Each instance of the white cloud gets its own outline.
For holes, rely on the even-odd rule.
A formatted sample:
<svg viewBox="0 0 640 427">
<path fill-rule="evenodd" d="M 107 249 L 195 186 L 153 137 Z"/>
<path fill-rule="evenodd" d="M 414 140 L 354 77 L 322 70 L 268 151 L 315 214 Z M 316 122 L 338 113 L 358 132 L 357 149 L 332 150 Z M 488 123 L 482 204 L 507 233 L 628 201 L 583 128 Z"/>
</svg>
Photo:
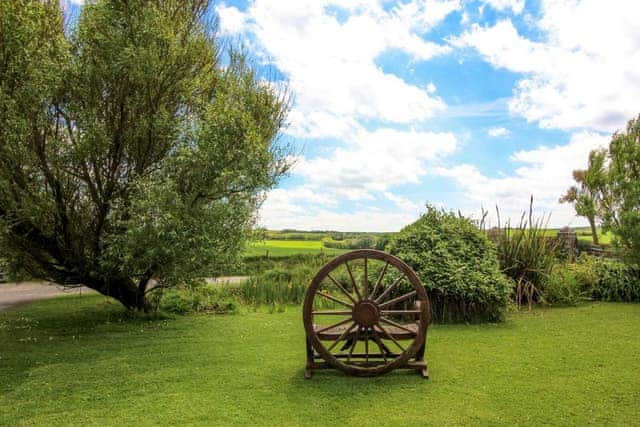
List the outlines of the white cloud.
<svg viewBox="0 0 640 427">
<path fill-rule="evenodd" d="M 588 153 L 593 149 L 607 146 L 610 137 L 596 133 L 583 131 L 572 134 L 568 144 L 549 147 L 541 147 L 528 151 L 518 151 L 511 156 L 511 161 L 522 165 L 510 176 L 490 177 L 480 172 L 476 166 L 464 164 L 448 168 L 438 168 L 436 174 L 454 179 L 461 188 L 468 203 L 466 207 L 468 211 L 478 212 L 481 205 L 489 208 L 497 204 L 506 218 L 510 217 L 514 222 L 527 207 L 529 197 L 533 194 L 537 211 L 551 213 L 551 225 L 563 226 L 576 221 L 572 206 L 558 204 L 558 199 L 573 182 L 571 170 L 583 168 L 587 165 Z"/>
<path fill-rule="evenodd" d="M 269 229 L 275 230 L 288 228 L 308 230 L 367 231 L 397 231 L 404 226 L 416 220 L 419 215 L 405 212 L 385 212 L 372 208 L 368 208 L 346 212 L 337 212 L 321 208 L 317 210 L 303 210 L 290 214 L 282 210 L 278 210 L 273 214 L 262 216 L 259 223 Z"/>
<path fill-rule="evenodd" d="M 373 199 L 373 193 L 387 190 L 392 187 L 409 183 L 419 183 L 421 177 L 427 173 L 426 163 L 452 153 L 458 145 L 457 137 L 450 133 L 443 133 L 408 131 L 400 131 L 384 128 L 372 132 L 360 131 L 347 148 L 338 148 L 328 157 L 318 157 L 299 161 L 292 173 L 305 177 L 310 186 L 326 189 L 350 200 Z"/>
<path fill-rule="evenodd" d="M 509 130 L 503 127 L 492 127 L 487 132 L 489 136 L 494 137 L 504 137 L 509 135 L 510 134 Z"/>
<path fill-rule="evenodd" d="M 418 203 L 414 202 L 407 198 L 403 196 L 397 195 L 390 192 L 383 192 L 384 196 L 389 200 L 395 204 L 401 211 L 406 212 L 416 212 L 416 216 L 422 207 L 422 205 Z"/>
<path fill-rule="evenodd" d="M 219 19 L 220 30 L 222 34 L 235 34 L 243 32 L 246 29 L 247 23 L 246 15 L 233 6 L 227 6 L 223 4 L 219 4 L 214 7 Z"/>
<path fill-rule="evenodd" d="M 470 22 L 470 18 L 468 13 L 465 11 L 464 11 L 461 16 L 460 23 L 462 25 L 466 25 Z"/>
<path fill-rule="evenodd" d="M 365 207 L 345 212 L 337 212 L 331 209 L 336 202 L 330 195 L 302 186 L 286 189 L 278 189 L 270 191 L 260 210 L 258 222 L 269 229 L 281 229 L 290 228 L 310 230 L 371 231 L 396 231 L 418 218 L 423 205 L 413 202 L 405 197 L 388 192 L 384 192 L 380 195 L 394 204 L 383 210 L 373 207 Z"/>
<path fill-rule="evenodd" d="M 338 148 L 327 157 L 298 158 L 292 171 L 293 175 L 304 178 L 305 185 L 287 189 L 277 189 L 270 191 L 259 213 L 261 224 L 274 229 L 288 228 L 375 231 L 395 231 L 418 217 L 421 205 L 391 191 L 393 187 L 409 183 L 419 183 L 422 176 L 428 173 L 427 165 L 455 151 L 459 143 L 454 134 L 412 131 L 401 131 L 385 128 L 371 132 L 360 129 L 353 136 L 346 148 Z M 381 197 L 389 201 L 383 213 L 372 207 L 365 207 L 356 211 L 338 213 L 334 211 L 341 199 L 371 202 Z"/>
<path fill-rule="evenodd" d="M 519 14 L 523 11 L 525 4 L 525 0 L 487 0 L 483 3 L 489 5 L 493 8 L 499 11 L 504 11 L 510 9 L 515 15 Z"/>
<path fill-rule="evenodd" d="M 424 40 L 421 36 L 443 20 L 448 14 L 460 8 L 459 0 L 408 1 L 386 11 L 378 1 L 303 0 L 293 2 L 273 2 L 265 0 L 255 0 L 244 13 L 235 8 L 223 6 L 218 7 L 222 29 L 228 32 L 246 32 L 253 35 L 263 49 L 262 53 L 286 75 L 295 97 L 294 109 L 290 117 L 292 135 L 309 137 L 344 136 L 343 132 L 350 130 L 356 120 L 381 120 L 387 122 L 406 124 L 427 119 L 445 108 L 444 102 L 431 91 L 408 83 L 395 75 L 383 71 L 376 63 L 377 56 L 391 49 L 398 49 L 410 55 L 414 60 L 423 61 L 450 51 L 449 46 Z M 346 19 L 339 19 L 333 14 L 336 10 L 344 12 Z"/>
<path fill-rule="evenodd" d="M 492 65 L 526 75 L 518 83 L 509 106 L 511 112 L 520 115 L 544 128 L 570 129 L 585 128 L 601 131 L 614 131 L 623 126 L 626 120 L 637 114 L 640 94 L 640 26 L 640 8 L 634 1 L 621 2 L 614 5 L 600 1 L 544 0 L 541 5 L 541 16 L 535 23 L 543 41 L 532 41 L 520 35 L 510 20 L 503 20 L 490 27 L 474 25 L 471 30 L 450 41 L 455 46 L 468 46 L 474 48 Z"/>
</svg>

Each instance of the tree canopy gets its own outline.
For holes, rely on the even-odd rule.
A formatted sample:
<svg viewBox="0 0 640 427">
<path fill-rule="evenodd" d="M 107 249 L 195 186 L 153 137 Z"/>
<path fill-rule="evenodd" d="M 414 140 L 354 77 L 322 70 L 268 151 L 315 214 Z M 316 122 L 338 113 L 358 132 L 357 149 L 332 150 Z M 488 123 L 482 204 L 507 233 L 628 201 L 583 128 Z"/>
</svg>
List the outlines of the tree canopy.
<svg viewBox="0 0 640 427">
<path fill-rule="evenodd" d="M 595 150 L 590 153 L 588 163 L 587 169 L 573 170 L 573 177 L 577 185 L 571 186 L 563 196 L 558 200 L 562 203 L 572 203 L 577 215 L 584 217 L 588 220 L 591 230 L 593 241 L 596 245 L 599 243 L 596 225 L 596 219 L 598 215 L 598 208 L 601 203 L 601 190 L 605 182 L 605 162 L 606 152 L 603 150 Z"/>
<path fill-rule="evenodd" d="M 574 203 L 577 215 L 588 217 L 595 234 L 595 219 L 600 219 L 605 231 L 611 231 L 614 235 L 616 243 L 623 249 L 628 260 L 636 264 L 640 264 L 640 116 L 629 121 L 625 130 L 614 134 L 607 149 L 595 150 L 590 153 L 588 169 L 574 171 L 574 178 L 580 187 L 572 186 L 560 200 Z"/>
<path fill-rule="evenodd" d="M 602 200 L 600 208 L 600 214 L 603 220 L 604 229 L 613 232 L 617 241 L 624 250 L 628 260 L 636 264 L 640 264 L 640 116 L 629 121 L 625 130 L 614 134 L 607 151 L 608 164 L 606 179 L 602 188 Z"/>
<path fill-rule="evenodd" d="M 126 307 L 144 308 L 148 282 L 153 278 L 168 286 L 209 273 L 235 260 L 243 245 L 264 191 L 274 186 L 287 169 L 286 153 L 277 142 L 288 108 L 286 93 L 259 78 L 244 56 L 231 49 L 223 50 L 207 14 L 208 0 L 101 0 L 84 5 L 76 23 L 65 28 L 64 15 L 57 0 L 31 1 L 0 2 L 0 251 L 14 270 L 57 282 L 76 281 L 121 301 Z"/>
</svg>

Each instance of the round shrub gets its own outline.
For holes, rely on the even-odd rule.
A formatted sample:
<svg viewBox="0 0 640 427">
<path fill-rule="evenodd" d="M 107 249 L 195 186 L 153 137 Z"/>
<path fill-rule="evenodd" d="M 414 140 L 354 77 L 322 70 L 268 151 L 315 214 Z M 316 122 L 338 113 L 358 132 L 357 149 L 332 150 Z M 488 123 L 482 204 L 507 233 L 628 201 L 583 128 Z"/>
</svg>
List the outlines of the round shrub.
<svg viewBox="0 0 640 427">
<path fill-rule="evenodd" d="M 390 243 L 388 248 L 392 254 L 400 257 L 414 269 L 424 284 L 430 298 L 433 321 L 499 321 L 503 319 L 512 287 L 510 280 L 501 273 L 494 247 L 483 232 L 467 218 L 427 206 L 427 211 L 415 222 L 405 227 Z"/>
</svg>

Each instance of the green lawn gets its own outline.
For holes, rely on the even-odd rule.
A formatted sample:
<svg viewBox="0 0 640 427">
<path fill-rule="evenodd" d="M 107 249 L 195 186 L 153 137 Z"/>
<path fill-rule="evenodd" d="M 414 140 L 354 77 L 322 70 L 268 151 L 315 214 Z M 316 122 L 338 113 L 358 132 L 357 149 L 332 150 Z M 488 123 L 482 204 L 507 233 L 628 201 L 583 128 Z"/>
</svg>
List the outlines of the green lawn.
<svg viewBox="0 0 640 427">
<path fill-rule="evenodd" d="M 305 253 L 316 253 L 323 252 L 329 255 L 335 255 L 347 252 L 346 250 L 324 247 L 322 241 L 300 240 L 266 240 L 250 243 L 245 254 L 247 256 L 262 256 L 267 255 L 270 257 L 279 257 L 288 256 Z"/>
<path fill-rule="evenodd" d="M 400 371 L 378 378 L 351 378 L 336 372 L 318 372 L 311 381 L 303 379 L 304 341 L 300 311 L 293 307 L 282 313 L 251 312 L 233 316 L 198 315 L 158 321 L 126 320 L 118 306 L 96 296 L 58 298 L 0 313 L 0 425 L 152 425 L 163 424 L 252 425 L 353 425 L 568 424 L 623 425 L 638 424 L 640 417 L 640 304 L 589 304 L 577 308 L 551 309 L 511 315 L 506 323 L 498 325 L 435 325 L 430 332 L 428 354 L 432 379 L 425 381 L 415 374 Z"/>
</svg>

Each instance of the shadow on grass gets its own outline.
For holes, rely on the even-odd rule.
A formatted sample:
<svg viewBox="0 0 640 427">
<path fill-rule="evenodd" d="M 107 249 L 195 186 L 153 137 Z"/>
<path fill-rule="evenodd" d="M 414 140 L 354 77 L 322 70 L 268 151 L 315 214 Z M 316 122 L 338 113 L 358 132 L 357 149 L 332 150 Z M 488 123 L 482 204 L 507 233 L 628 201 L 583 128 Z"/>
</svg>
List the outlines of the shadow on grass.
<svg viewBox="0 0 640 427">
<path fill-rule="evenodd" d="M 94 295 L 80 296 L 73 295 L 57 297 L 27 305 L 17 306 L 0 313 L 0 377 L 4 377 L 0 384 L 0 390 L 10 390 L 20 386 L 29 375 L 30 371 L 44 365 L 54 365 L 60 363 L 81 364 L 104 357 L 111 357 L 114 355 L 101 352 L 100 342 L 114 340 L 114 335 L 130 333 L 132 326 L 145 325 L 147 329 L 168 317 L 159 313 L 141 314 L 128 311 L 117 302 L 103 296 Z M 107 332 L 110 336 L 105 338 Z"/>
</svg>

